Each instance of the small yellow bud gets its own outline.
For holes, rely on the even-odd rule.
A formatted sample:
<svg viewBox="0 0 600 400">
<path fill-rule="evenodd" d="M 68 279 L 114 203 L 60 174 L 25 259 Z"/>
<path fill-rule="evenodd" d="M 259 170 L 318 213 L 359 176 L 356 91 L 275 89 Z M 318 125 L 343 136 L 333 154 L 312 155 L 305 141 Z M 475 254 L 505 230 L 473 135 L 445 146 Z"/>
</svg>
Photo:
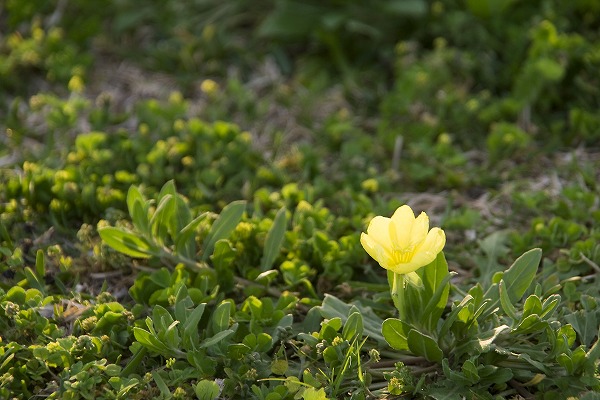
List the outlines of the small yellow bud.
<svg viewBox="0 0 600 400">
<path fill-rule="evenodd" d="M 374 193 L 378 191 L 379 189 L 379 184 L 377 180 L 373 178 L 371 178 L 363 181 L 361 184 L 362 189 L 368 192 Z"/>
<path fill-rule="evenodd" d="M 183 96 L 181 92 L 177 91 L 173 91 L 172 93 L 171 91 L 169 98 L 169 102 L 175 104 L 179 104 L 183 102 Z"/>
<path fill-rule="evenodd" d="M 443 133 L 441 133 L 438 138 L 438 143 L 443 145 L 447 145 L 451 144 L 452 140 L 452 139 L 451 135 L 445 132 Z"/>
<path fill-rule="evenodd" d="M 139 133 L 143 136 L 149 135 L 148 134 L 149 132 L 149 128 L 148 124 L 144 123 L 141 123 L 138 128 Z"/>
<path fill-rule="evenodd" d="M 209 96 L 213 96 L 219 91 L 219 87 L 218 83 L 213 80 L 209 79 L 207 79 L 201 82 L 200 88 L 202 92 Z"/>
<path fill-rule="evenodd" d="M 74 93 L 82 93 L 85 87 L 83 80 L 80 75 L 75 75 L 69 80 L 68 87 L 69 91 L 73 92 Z"/>
<path fill-rule="evenodd" d="M 173 125 L 173 129 L 177 132 L 183 131 L 185 128 L 185 121 L 181 120 L 182 119 L 178 119 L 174 121 Z"/>
</svg>

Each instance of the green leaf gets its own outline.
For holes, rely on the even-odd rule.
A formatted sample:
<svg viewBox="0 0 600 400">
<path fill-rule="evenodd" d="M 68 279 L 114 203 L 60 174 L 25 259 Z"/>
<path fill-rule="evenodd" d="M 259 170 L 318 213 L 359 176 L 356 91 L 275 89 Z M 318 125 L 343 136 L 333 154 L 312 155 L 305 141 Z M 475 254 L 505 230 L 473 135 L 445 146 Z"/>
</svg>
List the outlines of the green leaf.
<svg viewBox="0 0 600 400">
<path fill-rule="evenodd" d="M 522 298 L 534 279 L 542 256 L 542 249 L 536 248 L 526 252 L 518 258 L 508 270 L 504 272 L 502 279 L 505 281 L 507 293 L 512 303 L 516 303 Z"/>
<path fill-rule="evenodd" d="M 362 337 L 363 329 L 363 324 L 362 315 L 358 311 L 351 314 L 348 318 L 344 325 L 342 333 L 342 337 L 346 340 L 351 341 L 356 337 L 358 338 Z"/>
<path fill-rule="evenodd" d="M 589 311 L 585 310 L 579 310 L 565 316 L 565 320 L 572 326 L 579 336 L 582 344 L 589 346 L 596 335 L 599 324 L 597 316 L 598 314 L 597 310 L 593 310 Z"/>
<path fill-rule="evenodd" d="M 202 348 L 207 348 L 212 346 L 222 341 L 235 333 L 235 329 L 227 329 L 216 334 L 210 338 L 206 339 L 201 343 L 199 347 Z"/>
<path fill-rule="evenodd" d="M 415 354 L 425 357 L 428 361 L 441 363 L 443 357 L 443 353 L 435 340 L 431 337 L 420 332 L 415 329 L 409 331 L 407 340 L 409 349 L 411 351 Z"/>
<path fill-rule="evenodd" d="M 554 294 L 546 298 L 542 304 L 542 310 L 540 314 L 540 317 L 544 318 L 545 317 L 547 319 L 551 317 L 559 304 L 561 300 L 561 296 L 557 294 Z"/>
<path fill-rule="evenodd" d="M 159 372 L 155 370 L 151 373 L 154 380 L 161 393 L 165 398 L 169 398 L 172 397 L 169 389 L 167 385 L 161 377 Z"/>
<path fill-rule="evenodd" d="M 138 258 L 149 258 L 159 252 L 145 239 L 142 238 L 131 232 L 128 232 L 116 227 L 103 227 L 98 230 L 99 235 L 107 245 L 120 252 L 131 257 Z"/>
<path fill-rule="evenodd" d="M 246 205 L 245 201 L 233 201 L 224 208 L 219 216 L 213 224 L 207 236 L 204 241 L 202 260 L 206 261 L 213 251 L 215 245 L 218 240 L 227 238 L 235 228 L 241 219 Z"/>
<path fill-rule="evenodd" d="M 164 197 L 168 195 L 175 196 L 177 195 L 177 191 L 175 185 L 175 183 L 173 179 L 172 179 L 168 181 L 162 186 L 160 191 L 157 197 L 157 202 L 160 202 Z"/>
<path fill-rule="evenodd" d="M 441 327 L 439 333 L 439 337 L 441 341 L 448 332 L 452 326 L 452 325 L 457 319 L 461 311 L 470 304 L 473 304 L 474 298 L 468 293 L 463 300 L 453 308 L 450 312 L 446 317 Z"/>
<path fill-rule="evenodd" d="M 408 334 L 414 328 L 402 321 L 398 319 L 394 318 L 387 318 L 383 323 L 381 329 L 383 336 L 388 344 L 393 348 L 397 350 L 409 350 L 408 341 Z"/>
<path fill-rule="evenodd" d="M 272 362 L 271 367 L 271 373 L 277 375 L 284 375 L 288 371 L 289 365 L 288 361 L 284 359 L 277 359 Z"/>
<path fill-rule="evenodd" d="M 167 244 L 169 235 L 171 222 L 174 218 L 174 216 L 176 205 L 175 197 L 169 193 L 161 198 L 149 222 L 151 229 L 153 239 L 162 245 Z"/>
<path fill-rule="evenodd" d="M 371 307 L 364 306 L 358 302 L 354 302 L 353 304 L 348 304 L 330 294 L 326 294 L 321 306 L 319 307 L 319 311 L 322 317 L 330 319 L 338 317 L 344 322 L 346 321 L 349 315 L 357 309 L 363 317 L 363 333 L 370 338 L 377 341 L 382 345 L 386 342 L 381 333 L 383 320 L 376 315 Z"/>
<path fill-rule="evenodd" d="M 42 278 L 46 275 L 44 251 L 42 249 L 38 249 L 36 253 L 36 255 L 35 268 L 37 277 Z"/>
<path fill-rule="evenodd" d="M 41 293 L 46 293 L 45 288 L 45 284 L 41 282 L 39 278 L 33 271 L 30 267 L 26 267 L 22 270 L 28 283 L 32 288 L 38 289 Z"/>
<path fill-rule="evenodd" d="M 542 312 L 542 303 L 540 299 L 536 294 L 531 294 L 526 300 L 523 306 L 523 318 L 533 314 L 540 315 Z"/>
<path fill-rule="evenodd" d="M 169 348 L 161 341 L 155 336 L 151 333 L 143 329 L 138 327 L 134 327 L 133 330 L 135 339 L 144 346 L 150 350 L 163 355 L 169 355 L 170 353 Z"/>
<path fill-rule="evenodd" d="M 307 4 L 300 1 L 277 1 L 275 9 L 271 12 L 260 26 L 258 32 L 260 36 L 273 37 L 301 37 L 310 34 L 318 29 L 325 10 L 322 6 Z"/>
<path fill-rule="evenodd" d="M 461 370 L 463 374 L 469 381 L 471 385 L 475 384 L 475 383 L 479 382 L 480 378 L 477 368 L 473 361 L 469 359 L 464 362 L 462 367 Z"/>
<path fill-rule="evenodd" d="M 224 270 L 231 270 L 230 266 L 235 259 L 237 251 L 232 246 L 231 242 L 227 239 L 220 239 L 214 247 L 214 251 L 210 258 L 212 259 L 214 267 L 218 272 Z"/>
<path fill-rule="evenodd" d="M 500 301 L 502 308 L 507 315 L 515 321 L 518 319 L 515 308 L 513 305 L 505 287 L 506 287 L 504 279 L 499 282 L 498 288 L 500 297 Z"/>
<path fill-rule="evenodd" d="M 199 400 L 214 400 L 218 398 L 222 389 L 219 386 L 215 381 L 205 380 L 200 380 L 198 384 L 194 386 L 195 393 L 198 399 Z"/>
<path fill-rule="evenodd" d="M 441 251 L 434 262 L 430 265 L 434 264 L 431 269 L 435 269 L 435 274 L 433 271 L 424 273 L 424 280 L 428 295 L 429 295 L 425 300 L 429 299 L 425 308 L 422 312 L 421 320 L 430 331 L 436 330 L 439 321 L 447 303 L 450 287 L 450 280 L 456 273 L 449 273 L 447 263 Z"/>
<path fill-rule="evenodd" d="M 183 323 L 187 320 L 188 308 L 192 307 L 194 304 L 190 297 L 189 297 L 187 288 L 183 282 L 180 281 L 178 290 L 176 291 L 176 295 L 174 311 L 175 318 Z"/>
<path fill-rule="evenodd" d="M 131 186 L 128 191 L 126 200 L 129 214 L 135 227 L 144 235 L 149 235 L 148 207 L 148 203 L 137 186 Z"/>
<path fill-rule="evenodd" d="M 228 301 L 224 301 L 219 304 L 213 313 L 211 320 L 212 333 L 216 333 L 221 332 L 229 327 L 229 323 L 231 316 L 232 304 Z"/>
<path fill-rule="evenodd" d="M 286 212 L 286 208 L 282 207 L 277 213 L 273 222 L 273 224 L 269 230 L 266 237 L 265 242 L 263 255 L 261 261 L 261 271 L 266 271 L 272 268 L 273 264 L 279 253 L 285 238 L 285 234 L 287 223 Z"/>
<path fill-rule="evenodd" d="M 198 325 L 200 321 L 204 311 L 206 305 L 205 303 L 201 303 L 188 315 L 184 324 L 183 329 L 184 342 L 190 340 L 197 339 L 198 335 Z"/>
<path fill-rule="evenodd" d="M 194 219 L 185 226 L 180 231 L 175 238 L 175 249 L 176 253 L 181 255 L 189 259 L 194 259 L 196 255 L 196 244 L 195 235 L 197 227 L 208 214 L 209 213 L 204 213 Z"/>
<path fill-rule="evenodd" d="M 306 389 L 305 389 L 303 393 L 302 394 L 302 399 L 305 400 L 328 400 L 324 388 L 318 389 L 311 387 Z"/>
<path fill-rule="evenodd" d="M 586 354 L 586 357 L 590 363 L 594 364 L 600 357 L 600 328 L 597 334 L 598 338 L 595 343 Z M 0 366 L 0 370 L 2 369 Z"/>
<path fill-rule="evenodd" d="M 528 334 L 539 331 L 540 333 L 544 331 L 548 326 L 548 322 L 541 320 L 537 314 L 531 314 L 522 320 L 518 325 L 513 332 L 520 334 Z"/>
</svg>

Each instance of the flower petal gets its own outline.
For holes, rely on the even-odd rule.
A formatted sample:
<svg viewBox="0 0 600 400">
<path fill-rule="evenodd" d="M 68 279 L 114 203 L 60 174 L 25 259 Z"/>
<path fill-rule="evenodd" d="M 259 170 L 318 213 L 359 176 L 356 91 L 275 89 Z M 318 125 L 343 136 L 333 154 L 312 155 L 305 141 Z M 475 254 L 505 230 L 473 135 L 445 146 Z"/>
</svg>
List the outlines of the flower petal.
<svg viewBox="0 0 600 400">
<path fill-rule="evenodd" d="M 410 242 L 410 246 L 417 246 L 426 239 L 428 233 L 429 227 L 429 218 L 425 212 L 421 212 L 421 214 L 416 218 L 411 231 Z"/>
<path fill-rule="evenodd" d="M 360 241 L 363 247 L 367 253 L 381 265 L 384 269 L 389 269 L 392 264 L 392 258 L 389 252 L 382 245 L 375 241 L 372 237 L 365 233 L 361 233 Z"/>
<path fill-rule="evenodd" d="M 410 262 L 393 265 L 389 268 L 387 268 L 395 273 L 400 274 L 408 274 L 417 270 L 427 264 L 421 264 L 422 261 L 418 257 L 414 257 Z"/>
<path fill-rule="evenodd" d="M 442 250 L 445 245 L 446 239 L 444 231 L 442 229 L 435 227 L 430 230 L 427 235 L 425 239 L 421 244 L 416 250 L 416 253 L 428 252 L 433 253 L 435 257 Z"/>
<path fill-rule="evenodd" d="M 393 244 L 398 247 L 405 247 L 409 245 L 410 241 L 412 228 L 415 221 L 415 217 L 411 208 L 407 205 L 403 205 L 396 210 L 391 218 L 391 223 L 389 229 L 389 235 Z"/>
<path fill-rule="evenodd" d="M 390 229 L 390 219 L 385 217 L 379 216 L 375 216 L 371 221 L 368 226 L 367 233 L 371 238 L 382 246 L 388 249 L 392 248 L 391 247 L 391 241 L 389 233 Z"/>
</svg>

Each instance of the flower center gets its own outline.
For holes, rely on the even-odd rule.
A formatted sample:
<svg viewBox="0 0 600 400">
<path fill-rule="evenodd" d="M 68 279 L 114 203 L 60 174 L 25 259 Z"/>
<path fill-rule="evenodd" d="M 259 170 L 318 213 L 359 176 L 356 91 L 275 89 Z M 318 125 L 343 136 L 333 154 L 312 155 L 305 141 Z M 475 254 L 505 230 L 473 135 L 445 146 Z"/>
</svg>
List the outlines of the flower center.
<svg viewBox="0 0 600 400">
<path fill-rule="evenodd" d="M 401 248 L 395 248 L 392 253 L 393 260 L 397 264 L 403 263 L 407 263 L 411 261 L 414 255 L 415 251 L 415 246 L 407 246 L 409 247 Z"/>
</svg>

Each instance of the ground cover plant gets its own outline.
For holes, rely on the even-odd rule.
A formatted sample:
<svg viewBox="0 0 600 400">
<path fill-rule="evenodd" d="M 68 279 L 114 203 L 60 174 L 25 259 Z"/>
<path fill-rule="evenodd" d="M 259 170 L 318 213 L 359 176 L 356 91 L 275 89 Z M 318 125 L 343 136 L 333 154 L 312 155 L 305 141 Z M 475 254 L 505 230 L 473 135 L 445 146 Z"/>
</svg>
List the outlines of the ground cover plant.
<svg viewBox="0 0 600 400">
<path fill-rule="evenodd" d="M 0 8 L 0 396 L 9 399 L 371 399 L 595 399 L 599 397 L 600 259 L 600 155 L 599 8 L 595 1 L 293 1 L 151 1 L 141 8 L 136 1 L 7 1 Z"/>
</svg>

